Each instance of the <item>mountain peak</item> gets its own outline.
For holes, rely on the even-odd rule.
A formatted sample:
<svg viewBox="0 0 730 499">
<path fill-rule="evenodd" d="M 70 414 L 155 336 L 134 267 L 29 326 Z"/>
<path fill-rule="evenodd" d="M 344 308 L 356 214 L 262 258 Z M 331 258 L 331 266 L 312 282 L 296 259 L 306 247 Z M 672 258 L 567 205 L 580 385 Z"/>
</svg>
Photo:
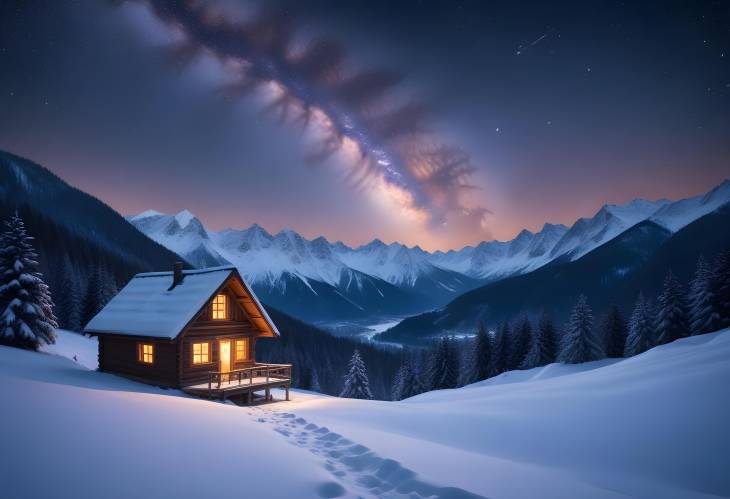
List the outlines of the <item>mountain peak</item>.
<svg viewBox="0 0 730 499">
<path fill-rule="evenodd" d="M 273 236 L 263 227 L 257 223 L 253 223 L 249 228 L 244 230 L 245 233 L 252 234 L 260 235 L 270 240 Z"/>
<path fill-rule="evenodd" d="M 164 214 L 153 209 L 149 209 L 129 218 L 129 220 L 141 220 L 147 218 L 160 216 L 164 216 Z"/>
<path fill-rule="evenodd" d="M 383 248 L 387 246 L 383 241 L 378 238 L 375 238 L 369 243 L 358 248 L 358 250 L 373 250 Z"/>
<path fill-rule="evenodd" d="M 196 218 L 191 212 L 186 209 L 184 209 L 177 213 L 174 217 L 179 226 L 183 228 L 187 227 L 192 220 Z"/>
</svg>

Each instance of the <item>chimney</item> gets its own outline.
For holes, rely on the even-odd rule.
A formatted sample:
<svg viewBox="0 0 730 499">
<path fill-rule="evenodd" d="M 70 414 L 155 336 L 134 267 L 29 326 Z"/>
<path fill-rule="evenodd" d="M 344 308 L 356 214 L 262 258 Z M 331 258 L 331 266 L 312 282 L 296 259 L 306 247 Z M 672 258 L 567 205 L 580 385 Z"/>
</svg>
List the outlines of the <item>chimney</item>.
<svg viewBox="0 0 730 499">
<path fill-rule="evenodd" d="M 168 290 L 169 291 L 176 287 L 178 285 L 182 283 L 184 277 L 183 272 L 183 262 L 175 262 L 173 268 L 173 280 L 172 284 Z"/>
</svg>

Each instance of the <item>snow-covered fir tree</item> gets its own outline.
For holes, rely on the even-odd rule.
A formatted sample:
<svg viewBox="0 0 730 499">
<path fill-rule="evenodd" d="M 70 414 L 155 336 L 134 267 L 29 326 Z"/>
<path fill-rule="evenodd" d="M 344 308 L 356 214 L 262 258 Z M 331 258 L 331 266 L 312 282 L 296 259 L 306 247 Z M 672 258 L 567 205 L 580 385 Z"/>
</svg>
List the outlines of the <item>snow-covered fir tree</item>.
<svg viewBox="0 0 730 499">
<path fill-rule="evenodd" d="M 426 391 L 422 381 L 421 375 L 411 359 L 406 359 L 406 368 L 403 373 L 403 376 L 401 380 L 401 386 L 400 399 L 408 398 L 425 392 Z"/>
<path fill-rule="evenodd" d="M 665 278 L 662 291 L 657 299 L 656 322 L 655 328 L 656 340 L 656 345 L 669 343 L 677 339 L 689 336 L 690 332 L 689 320 L 684 290 L 678 280 L 670 270 Z"/>
<path fill-rule="evenodd" d="M 43 343 L 54 343 L 57 324 L 53 311 L 53 304 L 49 289 L 38 270 L 37 255 L 32 244 L 33 238 L 27 234 L 24 223 L 17 214 L 5 222 L 5 229 L 0 238 L 0 343 L 30 349 L 36 349 Z"/>
<path fill-rule="evenodd" d="M 353 354 L 348 367 L 348 371 L 345 377 L 344 387 L 339 397 L 361 399 L 371 399 L 373 398 L 369 385 L 369 381 L 365 365 L 360 355 L 359 350 L 356 349 Z"/>
<path fill-rule="evenodd" d="M 606 346 L 606 356 L 613 358 L 620 358 L 624 356 L 626 341 L 628 334 L 628 326 L 618 306 L 614 304 L 609 309 L 601 325 L 601 335 L 604 339 Z"/>
<path fill-rule="evenodd" d="M 564 336 L 564 344 L 559 359 L 562 362 L 570 364 L 581 363 L 600 359 L 605 356 L 604 347 L 594 330 L 593 325 L 593 315 L 591 307 L 587 304 L 587 298 L 581 294 L 571 314 Z"/>
<path fill-rule="evenodd" d="M 523 363 L 533 341 L 532 328 L 529 318 L 525 315 L 514 327 L 509 343 L 509 349 L 508 368 L 511 370 L 522 368 Z"/>
<path fill-rule="evenodd" d="M 404 378 L 406 374 L 405 360 L 396 372 L 391 387 L 391 400 L 398 401 L 402 399 L 403 383 Z"/>
<path fill-rule="evenodd" d="M 433 350 L 432 368 L 431 377 L 431 389 L 435 390 L 442 389 L 457 388 L 459 379 L 459 370 L 458 353 L 454 345 L 454 340 L 448 337 L 444 337 L 439 340 Z"/>
<path fill-rule="evenodd" d="M 556 336 L 555 329 L 550 319 L 547 314 L 543 313 L 538 323 L 538 327 L 532 330 L 532 339 L 530 344 L 530 348 L 522 362 L 521 369 L 529 369 L 535 367 L 546 365 L 555 361 L 556 341 Z"/>
<path fill-rule="evenodd" d="M 395 376 L 392 387 L 392 399 L 397 401 L 417 395 L 425 391 L 413 362 L 409 355 L 404 355 L 402 362 Z"/>
<path fill-rule="evenodd" d="M 690 283 L 690 287 L 688 298 L 690 330 L 692 335 L 697 335 L 706 333 L 711 331 L 712 306 L 710 282 L 712 275 L 710 268 L 703 256 L 699 256 L 696 269 L 693 279 Z"/>
<path fill-rule="evenodd" d="M 465 383 L 472 383 L 484 380 L 493 375 L 492 362 L 492 340 L 483 323 L 480 323 L 477 335 L 472 342 L 473 346 L 468 372 L 465 378 Z"/>
<path fill-rule="evenodd" d="M 629 326 L 629 332 L 626 343 L 624 354 L 625 357 L 630 357 L 644 352 L 655 346 L 655 324 L 653 311 L 650 305 L 645 299 L 642 293 L 640 293 L 630 319 Z"/>
<path fill-rule="evenodd" d="M 494 376 L 500 374 L 507 370 L 507 362 L 508 342 L 511 335 L 509 324 L 505 321 L 498 326 L 495 330 L 492 345 L 492 359 L 491 364 Z"/>
<path fill-rule="evenodd" d="M 710 280 L 710 298 L 712 309 L 710 324 L 710 330 L 714 331 L 728 327 L 730 327 L 730 251 L 724 251 L 716 259 Z"/>
</svg>

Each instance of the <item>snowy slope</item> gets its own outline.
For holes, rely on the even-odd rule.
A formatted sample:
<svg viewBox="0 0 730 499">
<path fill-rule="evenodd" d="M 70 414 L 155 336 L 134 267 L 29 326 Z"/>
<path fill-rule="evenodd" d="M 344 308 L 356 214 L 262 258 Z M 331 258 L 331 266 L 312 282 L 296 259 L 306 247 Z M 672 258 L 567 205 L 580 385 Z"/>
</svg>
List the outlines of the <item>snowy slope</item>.
<svg viewBox="0 0 730 499">
<path fill-rule="evenodd" d="M 0 453 L 1 496 L 16 499 L 54 498 L 95 499 L 120 498 L 193 499 L 230 496 L 274 499 L 356 497 L 472 499 L 478 496 L 454 487 L 445 487 L 384 459 L 375 470 L 345 476 L 333 470 L 325 453 L 335 440 L 341 447 L 346 442 L 324 428 L 315 428 L 310 437 L 322 450 L 306 445 L 290 445 L 284 425 L 299 423 L 282 414 L 282 429 L 269 424 L 270 411 L 187 397 L 182 392 L 155 388 L 89 369 L 62 356 L 88 357 L 95 351 L 96 342 L 61 330 L 58 343 L 52 350 L 59 355 L 48 355 L 0 346 L 0 395 L 4 402 L 0 438 L 4 444 Z M 344 454 L 356 459 L 364 453 L 353 441 Z M 377 479 L 389 489 L 375 494 L 371 481 Z M 293 398 L 309 397 L 295 392 Z"/>
<path fill-rule="evenodd" d="M 555 364 L 526 371 L 515 371 L 460 389 L 431 392 L 400 402 L 357 401 L 294 391 L 292 401 L 247 408 L 186 398 L 173 390 L 163 391 L 86 369 L 58 357 L 0 347 L 0 395 L 6 402 L 0 436 L 8 452 L 0 453 L 0 479 L 7 497 L 132 497 L 142 481 L 148 497 L 211 497 L 245 483 L 249 497 L 404 497 L 406 491 L 450 499 L 473 497 L 466 491 L 492 498 L 638 497 L 687 498 L 727 497 L 730 493 L 727 450 L 730 446 L 730 398 L 726 397 L 730 374 L 730 329 L 717 333 L 683 339 L 626 360 L 605 360 L 578 365 Z M 54 464 L 44 469 L 44 480 L 36 480 L 37 468 L 26 463 L 39 461 Z M 80 344 L 57 346 L 64 355 L 79 351 Z M 198 437 L 193 441 L 179 437 L 192 432 Z M 67 343 L 68 334 L 61 334 L 59 343 Z M 53 406 L 52 418 L 44 408 Z"/>
<path fill-rule="evenodd" d="M 555 364 L 526 371 L 516 371 L 461 389 L 432 392 L 398 403 L 313 398 L 280 405 L 282 409 L 343 435 L 430 478 L 455 485 L 492 498 L 577 497 L 649 497 L 678 498 L 730 496 L 727 450 L 730 446 L 730 398 L 726 395 L 730 376 L 730 329 L 719 333 L 684 339 L 626 360 L 606 360 L 574 366 Z"/>
<path fill-rule="evenodd" d="M 229 497 L 232 491 L 243 490 L 250 497 L 318 497 L 318 489 L 334 482 L 329 474 L 308 452 L 289 445 L 275 433 L 251 419 L 242 408 L 183 397 L 177 393 L 137 384 L 112 375 L 90 371 L 64 358 L 0 347 L 0 392 L 4 401 L 0 438 L 4 444 L 0 456 L 0 480 L 3 497 L 18 499 L 47 497 L 89 499 L 145 497 L 152 498 L 174 498 Z M 275 478 L 284 469 L 286 479 Z"/>
<path fill-rule="evenodd" d="M 606 205 L 599 210 L 594 217 L 587 219 L 582 218 L 577 221 L 554 246 L 550 252 L 550 257 L 554 259 L 566 255 L 572 260 L 576 260 L 587 253 L 611 240 L 629 228 L 648 218 L 658 210 L 670 203 L 668 200 L 650 201 L 637 199 L 623 205 Z"/>
<path fill-rule="evenodd" d="M 706 194 L 693 197 L 667 204 L 658 210 L 651 216 L 651 220 L 656 222 L 674 232 L 725 204 L 730 202 L 730 179 L 725 181 L 707 193 Z"/>
</svg>

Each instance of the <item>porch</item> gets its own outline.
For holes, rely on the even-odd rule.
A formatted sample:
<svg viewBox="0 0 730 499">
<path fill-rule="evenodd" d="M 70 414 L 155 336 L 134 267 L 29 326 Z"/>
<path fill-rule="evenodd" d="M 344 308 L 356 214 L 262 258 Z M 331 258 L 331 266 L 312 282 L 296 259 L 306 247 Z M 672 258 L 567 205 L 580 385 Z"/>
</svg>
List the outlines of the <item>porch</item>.
<svg viewBox="0 0 730 499">
<path fill-rule="evenodd" d="M 265 391 L 264 400 L 272 400 L 271 393 L 271 388 L 285 388 L 286 400 L 289 400 L 289 391 L 291 384 L 291 364 L 269 364 L 257 363 L 253 366 L 229 371 L 209 371 L 207 381 L 200 383 L 183 387 L 183 391 L 193 395 L 224 400 L 231 397 L 242 396 L 249 405 L 253 402 L 254 392 Z"/>
</svg>

